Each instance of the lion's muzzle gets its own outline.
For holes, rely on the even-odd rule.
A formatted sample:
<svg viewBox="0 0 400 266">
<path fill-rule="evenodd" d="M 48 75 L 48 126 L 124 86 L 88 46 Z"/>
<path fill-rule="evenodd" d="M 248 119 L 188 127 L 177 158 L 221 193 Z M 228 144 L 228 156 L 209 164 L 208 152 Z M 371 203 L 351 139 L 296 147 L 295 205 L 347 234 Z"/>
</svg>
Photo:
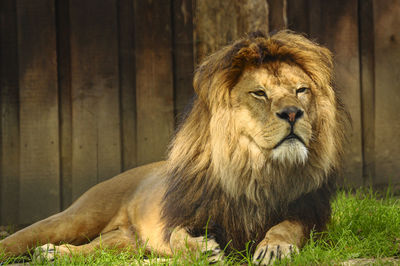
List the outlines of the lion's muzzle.
<svg viewBox="0 0 400 266">
<path fill-rule="evenodd" d="M 297 140 L 301 142 L 304 146 L 306 146 L 304 140 L 298 135 L 294 133 L 294 126 L 297 120 L 304 116 L 304 111 L 295 106 L 285 106 L 281 111 L 276 113 L 277 116 L 281 119 L 287 121 L 290 125 L 290 133 L 276 144 L 273 149 L 275 149 L 281 145 L 284 142 L 288 140 L 293 141 L 293 140 Z"/>
<path fill-rule="evenodd" d="M 284 108 L 279 112 L 275 114 L 282 119 L 288 121 L 291 126 L 293 127 L 293 126 L 297 120 L 303 116 L 304 112 L 304 111 L 300 109 L 295 106 L 288 106 Z"/>
</svg>

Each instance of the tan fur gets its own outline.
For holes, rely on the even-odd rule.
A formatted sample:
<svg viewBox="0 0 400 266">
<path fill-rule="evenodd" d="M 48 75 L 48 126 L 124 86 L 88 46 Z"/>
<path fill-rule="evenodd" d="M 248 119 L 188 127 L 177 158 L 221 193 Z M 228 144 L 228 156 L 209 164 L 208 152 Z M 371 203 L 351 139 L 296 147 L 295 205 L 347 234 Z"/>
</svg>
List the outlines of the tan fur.
<svg viewBox="0 0 400 266">
<path fill-rule="evenodd" d="M 307 202 L 315 203 L 314 198 L 323 197 L 332 182 L 329 178 L 337 168 L 342 151 L 344 114 L 332 88 L 332 60 L 330 52 L 300 35 L 284 31 L 271 36 L 257 34 L 242 39 L 210 56 L 199 66 L 194 78 L 194 87 L 198 97 L 186 119 L 180 127 L 171 145 L 167 161 L 136 168 L 98 185 L 87 192 L 65 211 L 37 223 L 15 234 L 0 242 L 0 248 L 10 255 L 18 255 L 35 246 L 47 243 L 59 244 L 63 242 L 73 244 L 68 250 L 87 254 L 99 246 L 135 247 L 146 244 L 148 249 L 163 254 L 171 254 L 178 249 L 185 248 L 184 242 L 193 248 L 204 251 L 195 233 L 202 231 L 209 221 L 210 235 L 214 234 L 218 243 L 224 245 L 229 242 L 236 249 L 243 249 L 245 241 L 256 240 L 259 244 L 255 255 L 262 257 L 265 246 L 276 245 L 279 252 L 279 242 L 288 254 L 293 245 L 299 247 L 312 226 L 322 228 L 329 216 L 329 197 L 321 201 L 321 206 L 310 205 L 310 209 L 318 211 L 328 207 L 326 214 L 315 213 L 309 220 L 302 209 L 308 208 Z M 289 107 L 295 107 L 303 111 L 293 126 L 293 131 L 300 139 L 283 140 L 291 131 L 290 123 L 277 115 Z M 263 90 L 267 96 L 259 96 L 253 92 Z M 293 121 L 295 114 L 291 113 L 287 116 Z M 304 87 L 305 91 L 297 92 Z"/>
</svg>

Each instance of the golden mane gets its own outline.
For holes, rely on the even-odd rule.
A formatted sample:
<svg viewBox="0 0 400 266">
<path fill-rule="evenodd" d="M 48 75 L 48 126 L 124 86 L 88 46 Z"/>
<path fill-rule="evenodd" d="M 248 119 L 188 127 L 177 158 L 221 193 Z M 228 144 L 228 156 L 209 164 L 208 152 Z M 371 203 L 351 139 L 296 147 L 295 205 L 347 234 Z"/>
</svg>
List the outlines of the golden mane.
<svg viewBox="0 0 400 266">
<path fill-rule="evenodd" d="M 167 181 L 162 213 L 166 223 L 166 237 L 168 237 L 168 228 L 183 226 L 195 229 L 204 227 L 210 219 L 210 230 L 223 232 L 215 235 L 222 244 L 231 240 L 232 247 L 239 249 L 250 239 L 260 239 L 266 224 L 271 226 L 283 217 L 288 217 L 300 211 L 301 207 L 294 204 L 293 200 L 301 198 L 321 202 L 321 209 L 326 205 L 334 189 L 335 175 L 343 149 L 345 113 L 332 88 L 332 56 L 328 49 L 320 46 L 302 36 L 289 31 L 281 31 L 274 35 L 268 36 L 260 32 L 253 33 L 209 56 L 197 69 L 194 78 L 194 87 L 197 97 L 190 112 L 180 127 L 171 145 L 167 162 Z M 272 161 L 260 152 L 256 154 L 250 149 L 243 149 L 243 145 L 238 145 L 239 138 L 232 115 L 228 110 L 230 105 L 229 93 L 237 82 L 246 67 L 252 66 L 256 67 L 272 65 L 277 62 L 285 62 L 299 66 L 313 81 L 318 89 L 315 99 L 317 111 L 317 121 L 313 127 L 313 137 L 310 144 L 308 161 L 303 167 L 284 165 Z M 316 224 L 322 228 L 329 217 L 330 211 L 329 206 L 321 221 L 311 218 L 310 224 Z M 239 218 L 233 222 L 229 217 L 233 215 Z"/>
</svg>

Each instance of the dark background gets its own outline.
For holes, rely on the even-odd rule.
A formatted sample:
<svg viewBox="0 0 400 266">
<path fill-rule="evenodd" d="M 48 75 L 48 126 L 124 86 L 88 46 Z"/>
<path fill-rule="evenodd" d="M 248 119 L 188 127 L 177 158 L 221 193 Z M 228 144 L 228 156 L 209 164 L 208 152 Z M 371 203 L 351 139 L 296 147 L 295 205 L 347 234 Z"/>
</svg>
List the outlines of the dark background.
<svg viewBox="0 0 400 266">
<path fill-rule="evenodd" d="M 400 182 L 400 0 L 344 0 L 336 1 L 314 0 L 196 0 L 0 0 L 0 134 L 0 224 L 27 224 L 62 210 L 91 186 L 133 167 L 165 158 L 166 147 L 174 131 L 179 115 L 193 95 L 192 76 L 194 68 L 204 56 L 248 32 L 259 29 L 269 31 L 287 28 L 305 33 L 309 37 L 330 48 L 335 53 L 336 73 L 336 84 L 354 122 L 346 152 L 344 177 L 349 186 L 371 185 L 381 187 L 390 184 L 396 189 Z"/>
</svg>

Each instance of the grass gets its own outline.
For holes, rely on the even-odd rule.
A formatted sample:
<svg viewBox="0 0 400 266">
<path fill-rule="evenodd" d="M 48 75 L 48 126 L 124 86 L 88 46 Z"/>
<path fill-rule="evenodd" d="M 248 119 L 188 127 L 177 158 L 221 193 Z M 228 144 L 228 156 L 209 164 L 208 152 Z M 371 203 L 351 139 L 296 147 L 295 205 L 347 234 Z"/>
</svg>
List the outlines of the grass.
<svg viewBox="0 0 400 266">
<path fill-rule="evenodd" d="M 305 265 L 316 264 L 331 265 L 352 259 L 365 258 L 374 258 L 376 264 L 383 264 L 382 258 L 393 257 L 400 255 L 400 200 L 393 197 L 389 190 L 384 196 L 370 190 L 358 190 L 354 192 L 339 192 L 336 200 L 332 203 L 333 213 L 332 220 L 325 232 L 313 235 L 301 252 L 290 260 L 283 260 L 277 265 Z M 35 261 L 35 265 L 82 265 L 86 264 L 109 265 L 143 265 L 147 264 L 156 265 L 208 265 L 207 258 L 203 254 L 199 257 L 194 254 L 179 254 L 166 261 L 162 261 L 152 254 L 144 255 L 144 249 L 140 249 L 137 253 L 133 254 L 129 252 L 118 252 L 114 250 L 98 250 L 95 254 L 85 257 L 76 254 L 71 257 L 58 258 L 53 262 L 43 262 Z M 229 265 L 251 264 L 251 254 L 244 252 L 236 254 L 236 258 L 229 256 L 224 260 L 224 264 Z M 4 264 L 16 262 L 15 258 L 4 262 Z M 21 257 L 16 261 L 29 260 L 29 257 Z M 147 263 L 143 262 L 147 256 Z"/>
<path fill-rule="evenodd" d="M 332 205 L 333 213 L 331 222 L 328 226 L 327 231 L 319 235 L 317 240 L 311 239 L 298 256 L 293 259 L 293 263 L 302 265 L 311 263 L 320 264 L 332 264 L 352 259 L 365 258 L 370 258 L 381 259 L 387 257 L 393 257 L 400 254 L 400 201 L 391 195 L 390 190 L 384 195 L 380 195 L 371 190 L 365 191 L 359 190 L 354 193 L 344 192 L 340 192 Z"/>
</svg>

